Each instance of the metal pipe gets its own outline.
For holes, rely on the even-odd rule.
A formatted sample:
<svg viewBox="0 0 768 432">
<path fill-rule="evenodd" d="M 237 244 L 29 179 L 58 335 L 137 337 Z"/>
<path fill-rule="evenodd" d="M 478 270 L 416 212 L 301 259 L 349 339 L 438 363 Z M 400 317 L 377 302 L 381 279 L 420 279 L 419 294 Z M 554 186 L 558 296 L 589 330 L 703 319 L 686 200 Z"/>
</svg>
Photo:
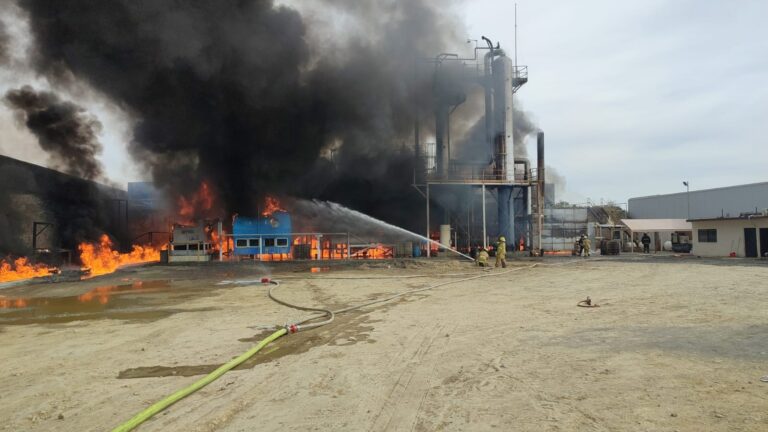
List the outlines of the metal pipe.
<svg viewBox="0 0 768 432">
<path fill-rule="evenodd" d="M 494 54 L 493 44 L 490 40 L 484 36 L 481 38 L 488 43 L 489 51 L 484 57 L 484 82 L 483 82 L 485 93 L 485 117 L 486 139 L 486 146 L 490 153 L 495 157 L 495 153 L 493 150 L 494 125 L 493 102 L 493 93 L 492 66 Z"/>
<path fill-rule="evenodd" d="M 537 135 L 537 217 L 538 245 L 540 252 L 543 256 L 542 236 L 544 215 L 546 198 L 545 185 L 546 187 L 545 163 L 544 132 L 539 131 Z"/>
<path fill-rule="evenodd" d="M 483 237 L 483 246 L 486 250 L 488 246 L 487 243 L 486 220 L 486 203 L 485 196 L 486 194 L 485 185 L 484 182 L 481 186 L 482 198 L 482 215 Z"/>
<path fill-rule="evenodd" d="M 217 225 L 217 229 L 219 244 L 219 261 L 223 261 L 223 235 L 222 237 L 223 231 L 222 222 L 223 221 L 219 220 Z M 151 242 L 151 238 L 150 236 L 150 240 Z"/>
<path fill-rule="evenodd" d="M 426 186 L 426 238 L 430 240 L 430 212 L 429 189 L 429 184 L 427 181 Z M 428 241 L 427 246 L 426 254 L 427 258 L 431 256 L 431 247 Z"/>
</svg>

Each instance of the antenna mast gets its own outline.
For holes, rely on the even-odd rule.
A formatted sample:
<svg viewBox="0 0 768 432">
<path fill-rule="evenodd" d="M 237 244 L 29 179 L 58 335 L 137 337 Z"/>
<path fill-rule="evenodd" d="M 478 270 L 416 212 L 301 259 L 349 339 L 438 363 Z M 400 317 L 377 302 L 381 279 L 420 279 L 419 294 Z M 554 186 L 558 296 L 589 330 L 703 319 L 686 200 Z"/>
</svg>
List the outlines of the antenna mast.
<svg viewBox="0 0 768 432">
<path fill-rule="evenodd" d="M 517 60 L 517 3 L 515 3 L 514 8 L 514 64 L 515 68 L 518 65 Z"/>
</svg>

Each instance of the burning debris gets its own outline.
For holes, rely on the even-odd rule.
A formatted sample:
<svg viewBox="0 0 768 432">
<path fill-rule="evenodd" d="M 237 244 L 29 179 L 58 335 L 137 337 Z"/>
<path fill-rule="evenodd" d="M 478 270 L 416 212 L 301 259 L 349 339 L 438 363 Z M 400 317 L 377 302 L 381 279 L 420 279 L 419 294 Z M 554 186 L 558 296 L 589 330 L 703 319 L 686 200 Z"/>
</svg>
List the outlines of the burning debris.
<svg viewBox="0 0 768 432">
<path fill-rule="evenodd" d="M 154 247 L 150 245 L 143 246 L 137 245 L 133 245 L 131 253 L 120 253 L 113 249 L 113 244 L 109 237 L 105 234 L 101 236 L 99 243 L 82 243 L 79 247 L 80 257 L 84 270 L 87 270 L 91 276 L 101 275 L 111 273 L 117 270 L 121 266 L 151 262 L 155 262 L 160 260 L 160 249 Z"/>
<path fill-rule="evenodd" d="M 14 260 L 0 260 L 0 283 L 5 282 L 9 282 L 40 277 L 48 276 L 53 273 L 57 272 L 57 268 L 52 268 L 45 264 L 31 264 L 27 257 L 21 257 Z"/>
<path fill-rule="evenodd" d="M 160 249 L 149 245 L 134 245 L 129 253 L 120 253 L 113 249 L 113 244 L 109 236 L 103 234 L 98 243 L 83 242 L 78 247 L 80 260 L 82 264 L 81 273 L 91 276 L 103 275 L 114 272 L 120 267 L 128 265 L 160 261 Z M 14 260 L 4 259 L 0 261 L 0 282 L 9 282 L 49 276 L 60 273 L 59 268 L 44 264 L 32 264 L 28 258 L 21 257 Z"/>
</svg>

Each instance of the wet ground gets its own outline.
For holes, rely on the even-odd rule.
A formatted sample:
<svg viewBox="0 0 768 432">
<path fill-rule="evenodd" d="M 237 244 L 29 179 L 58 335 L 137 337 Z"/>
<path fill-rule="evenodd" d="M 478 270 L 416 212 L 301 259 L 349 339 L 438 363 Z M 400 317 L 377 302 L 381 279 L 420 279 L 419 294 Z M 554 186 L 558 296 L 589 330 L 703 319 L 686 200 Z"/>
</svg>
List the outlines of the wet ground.
<svg viewBox="0 0 768 432">
<path fill-rule="evenodd" d="M 420 293 L 337 317 L 329 326 L 281 338 L 225 376 L 144 425 L 141 430 L 446 430 L 555 430 L 768 431 L 767 397 L 759 377 L 768 373 L 768 329 L 765 324 L 767 264 L 756 260 L 711 260 L 670 256 L 622 256 L 513 261 L 513 265 L 539 264 L 536 268 Z M 0 417 L 6 430 L 108 430 L 155 401 L 175 391 L 250 348 L 280 325 L 307 316 L 269 301 L 262 276 L 283 280 L 276 295 L 300 304 L 339 308 L 442 282 L 482 271 L 459 261 L 415 260 L 347 263 L 246 263 L 209 265 L 145 266 L 77 282 L 39 283 L 0 289 L 0 357 L 5 373 L 0 376 Z M 575 305 L 589 295 L 600 307 L 586 310 Z"/>
</svg>

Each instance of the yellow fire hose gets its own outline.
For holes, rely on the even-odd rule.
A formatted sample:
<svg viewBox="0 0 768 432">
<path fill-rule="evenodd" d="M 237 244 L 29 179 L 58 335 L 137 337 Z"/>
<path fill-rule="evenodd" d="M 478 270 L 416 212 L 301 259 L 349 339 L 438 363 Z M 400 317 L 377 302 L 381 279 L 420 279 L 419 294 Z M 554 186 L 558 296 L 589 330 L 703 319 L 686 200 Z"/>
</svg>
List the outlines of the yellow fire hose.
<svg viewBox="0 0 768 432">
<path fill-rule="evenodd" d="M 294 333 L 300 330 L 314 328 L 327 324 L 333 321 L 335 314 L 343 313 L 358 309 L 375 304 L 384 302 L 407 295 L 451 284 L 493 276 L 497 276 L 537 266 L 536 264 L 529 266 L 516 268 L 497 273 L 487 273 L 467 278 L 445 282 L 422 288 L 413 289 L 380 299 L 335 311 L 318 308 L 306 307 L 292 304 L 274 297 L 273 292 L 275 287 L 279 286 L 279 282 L 265 278 L 260 279 L 262 283 L 268 283 L 273 285 L 269 291 L 269 297 L 278 303 L 296 309 L 314 312 L 320 314 L 297 323 L 285 326 L 261 341 L 253 348 L 223 365 L 201 379 L 161 400 L 142 411 L 129 420 L 112 430 L 112 432 L 129 432 L 156 414 L 214 381 L 230 370 L 247 360 L 273 341 L 289 333 Z M 309 323 L 323 317 L 327 317 L 323 322 Z M 256 281 L 246 281 L 251 284 Z"/>
<path fill-rule="evenodd" d="M 145 421 L 169 406 L 202 388 L 217 379 L 228 371 L 242 363 L 254 355 L 270 343 L 286 334 L 287 330 L 284 328 L 275 332 L 268 337 L 264 339 L 257 345 L 241 355 L 221 366 L 206 376 L 187 387 L 181 389 L 147 408 L 126 422 L 111 431 L 113 432 L 124 432 L 131 431 Z"/>
</svg>

